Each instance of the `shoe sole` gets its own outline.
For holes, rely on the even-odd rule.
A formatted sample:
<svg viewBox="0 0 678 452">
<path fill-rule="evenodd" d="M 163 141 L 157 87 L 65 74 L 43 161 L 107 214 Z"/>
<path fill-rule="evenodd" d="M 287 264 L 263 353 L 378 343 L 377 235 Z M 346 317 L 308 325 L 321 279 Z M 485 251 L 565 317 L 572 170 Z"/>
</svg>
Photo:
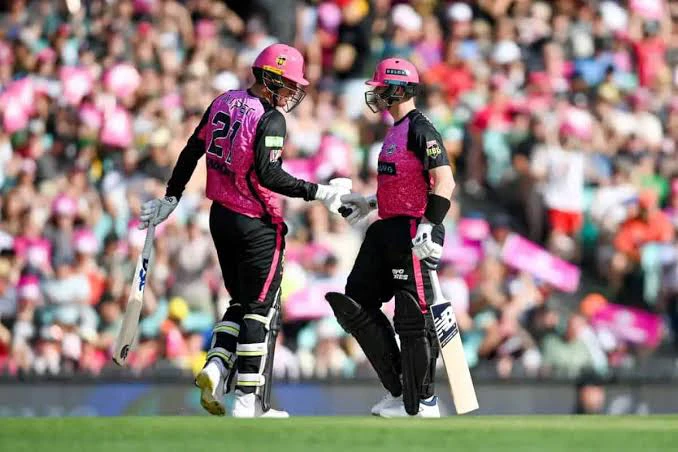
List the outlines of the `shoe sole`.
<svg viewBox="0 0 678 452">
<path fill-rule="evenodd" d="M 380 413 L 376 415 L 376 416 L 384 418 L 419 418 L 430 419 L 441 418 L 440 412 L 435 415 L 424 415 L 420 412 L 419 414 L 413 415 L 402 416 L 398 415 L 393 416 L 389 415 L 385 415 Z"/>
<path fill-rule="evenodd" d="M 213 393 L 214 389 L 212 383 L 207 374 L 201 373 L 196 378 L 196 385 L 201 389 L 201 395 L 200 402 L 202 407 L 209 413 L 216 416 L 225 416 L 225 407 L 220 401 L 214 398 Z"/>
<path fill-rule="evenodd" d="M 265 412 L 267 413 L 263 413 L 260 417 L 262 418 L 273 419 L 286 419 L 290 417 L 289 413 L 285 412 L 283 413 L 285 414 L 278 412 L 278 413 L 274 415 L 272 414 L 266 414 L 271 412 Z"/>
</svg>

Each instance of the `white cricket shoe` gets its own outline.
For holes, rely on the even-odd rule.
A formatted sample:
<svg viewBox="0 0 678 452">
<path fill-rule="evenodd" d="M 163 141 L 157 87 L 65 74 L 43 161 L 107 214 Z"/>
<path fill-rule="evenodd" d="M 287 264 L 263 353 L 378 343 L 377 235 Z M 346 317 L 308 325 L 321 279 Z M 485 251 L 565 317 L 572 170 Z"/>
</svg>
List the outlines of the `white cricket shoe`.
<svg viewBox="0 0 678 452">
<path fill-rule="evenodd" d="M 379 416 L 379 413 L 384 409 L 390 407 L 396 407 L 403 404 L 402 395 L 397 397 L 393 396 L 388 390 L 381 400 L 374 405 L 371 409 L 371 414 L 375 416 Z"/>
<path fill-rule="evenodd" d="M 224 387 L 224 383 L 227 376 L 227 372 L 222 363 L 219 359 L 213 358 L 200 372 L 196 378 L 195 383 L 201 390 L 200 402 L 203 408 L 208 412 L 213 415 L 221 416 L 225 415 L 225 406 L 223 401 Z"/>
<path fill-rule="evenodd" d="M 438 396 L 433 396 L 427 399 L 421 399 L 419 407 L 419 411 L 415 416 L 410 416 L 405 410 L 404 404 L 401 402 L 399 405 L 387 407 L 383 409 L 379 412 L 379 416 L 386 418 L 405 417 L 439 418 L 441 417 L 438 403 Z"/>
<path fill-rule="evenodd" d="M 242 418 L 255 418 L 259 417 L 268 418 L 287 418 L 290 416 L 286 411 L 270 409 L 265 412 L 263 410 L 261 400 L 256 394 L 252 393 L 246 394 L 239 390 L 235 390 L 235 400 L 232 415 L 233 417 Z"/>
</svg>

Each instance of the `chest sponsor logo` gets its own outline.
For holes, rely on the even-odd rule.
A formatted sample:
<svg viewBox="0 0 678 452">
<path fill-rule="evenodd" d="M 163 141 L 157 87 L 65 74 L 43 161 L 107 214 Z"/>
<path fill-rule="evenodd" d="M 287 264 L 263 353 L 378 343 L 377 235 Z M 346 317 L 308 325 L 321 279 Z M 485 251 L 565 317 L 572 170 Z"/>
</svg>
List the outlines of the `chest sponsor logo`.
<svg viewBox="0 0 678 452">
<path fill-rule="evenodd" d="M 404 269 L 392 269 L 393 279 L 396 280 L 401 280 L 405 281 L 408 280 L 408 275 L 406 274 Z"/>
<path fill-rule="evenodd" d="M 391 144 L 386 147 L 385 154 L 388 155 L 393 155 L 397 148 L 396 144 Z"/>
<path fill-rule="evenodd" d="M 225 174 L 230 174 L 233 172 L 228 168 L 227 164 L 216 159 L 210 158 L 209 159 L 209 155 L 206 162 L 207 164 L 207 168 L 210 169 L 215 170 L 222 174 L 227 175 Z"/>
<path fill-rule="evenodd" d="M 396 175 L 396 167 L 395 163 L 391 162 L 378 162 L 378 174 L 383 175 Z"/>
<path fill-rule="evenodd" d="M 442 152 L 441 148 L 437 140 L 430 140 L 432 141 L 427 141 L 426 146 L 426 153 L 429 158 L 435 158 L 439 156 Z"/>
</svg>

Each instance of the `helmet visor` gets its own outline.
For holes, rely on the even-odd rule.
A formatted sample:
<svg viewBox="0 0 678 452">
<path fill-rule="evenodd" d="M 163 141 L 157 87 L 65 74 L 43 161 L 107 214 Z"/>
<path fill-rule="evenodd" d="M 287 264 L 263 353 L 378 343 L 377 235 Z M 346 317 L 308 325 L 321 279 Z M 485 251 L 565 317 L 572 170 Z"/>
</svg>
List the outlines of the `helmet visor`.
<svg viewBox="0 0 678 452">
<path fill-rule="evenodd" d="M 274 106 L 283 108 L 284 112 L 291 112 L 305 98 L 306 94 L 302 86 L 295 82 L 284 78 L 278 74 L 274 74 L 268 71 L 263 71 L 263 83 L 266 88 L 272 95 L 273 102 Z"/>
</svg>

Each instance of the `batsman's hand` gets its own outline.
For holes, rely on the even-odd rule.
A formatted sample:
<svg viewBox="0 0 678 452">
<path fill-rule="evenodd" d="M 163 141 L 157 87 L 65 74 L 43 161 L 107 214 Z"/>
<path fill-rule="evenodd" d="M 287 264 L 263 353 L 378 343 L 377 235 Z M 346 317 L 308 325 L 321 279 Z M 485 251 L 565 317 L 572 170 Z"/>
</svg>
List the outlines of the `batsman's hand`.
<svg viewBox="0 0 678 452">
<path fill-rule="evenodd" d="M 330 180 L 329 185 L 318 185 L 315 199 L 321 201 L 330 212 L 339 215 L 338 211 L 341 206 L 341 197 L 350 193 L 352 185 L 351 179 L 345 178 L 337 178 Z"/>
<path fill-rule="evenodd" d="M 416 234 L 412 242 L 413 245 L 412 250 L 415 256 L 429 269 L 434 270 L 438 267 L 442 254 L 443 247 L 433 241 L 432 234 L 433 225 L 425 220 L 419 224 Z"/>
<path fill-rule="evenodd" d="M 143 204 L 141 208 L 139 229 L 146 229 L 151 223 L 155 226 L 167 219 L 168 217 L 178 204 L 178 199 L 173 196 L 167 196 L 169 197 L 154 199 Z"/>
<path fill-rule="evenodd" d="M 354 225 L 366 218 L 369 213 L 377 208 L 377 200 L 375 195 L 366 197 L 357 193 L 350 193 L 341 197 L 341 201 L 344 212 L 341 212 L 345 217 L 349 224 Z"/>
</svg>

